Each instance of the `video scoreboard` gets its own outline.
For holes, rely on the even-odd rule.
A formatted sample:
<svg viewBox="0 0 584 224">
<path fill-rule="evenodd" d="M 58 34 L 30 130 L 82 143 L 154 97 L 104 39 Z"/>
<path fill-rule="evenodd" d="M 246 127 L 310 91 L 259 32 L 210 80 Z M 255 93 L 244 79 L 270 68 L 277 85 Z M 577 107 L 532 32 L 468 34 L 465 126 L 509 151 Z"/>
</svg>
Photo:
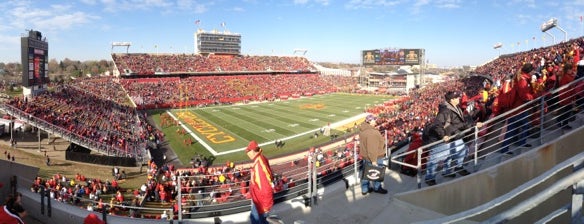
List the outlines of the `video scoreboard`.
<svg viewBox="0 0 584 224">
<path fill-rule="evenodd" d="M 30 30 L 28 37 L 21 37 L 21 48 L 22 72 L 23 70 L 22 79 L 22 85 L 25 87 L 32 87 L 33 90 L 37 90 L 44 89 L 49 82 L 48 71 L 48 43 L 42 36 L 41 32 L 32 30 Z"/>
<path fill-rule="evenodd" d="M 419 65 L 423 61 L 424 53 L 424 49 L 376 49 L 372 50 L 362 50 L 362 64 L 365 65 Z"/>
</svg>

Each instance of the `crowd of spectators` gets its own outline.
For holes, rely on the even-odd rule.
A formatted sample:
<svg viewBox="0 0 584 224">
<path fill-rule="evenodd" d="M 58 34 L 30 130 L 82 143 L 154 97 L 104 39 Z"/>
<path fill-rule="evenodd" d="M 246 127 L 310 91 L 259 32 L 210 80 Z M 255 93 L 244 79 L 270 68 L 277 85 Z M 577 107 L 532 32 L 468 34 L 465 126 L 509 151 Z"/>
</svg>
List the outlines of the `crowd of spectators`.
<svg viewBox="0 0 584 224">
<path fill-rule="evenodd" d="M 59 127 L 60 132 L 72 133 L 90 141 L 116 149 L 115 154 L 133 157 L 143 156 L 143 150 L 148 140 L 155 141 L 163 137 L 162 133 L 146 122 L 146 114 L 128 106 L 118 104 L 114 101 L 101 98 L 90 91 L 84 91 L 72 85 L 57 86 L 54 91 L 49 91 L 32 98 L 15 98 L 6 103 L 14 108 L 30 116 L 43 120 L 54 126 Z M 99 88 L 94 85 L 91 89 L 97 92 Z M 103 86 L 103 90 L 109 89 Z M 89 82 L 94 80 L 85 80 Z"/>
<path fill-rule="evenodd" d="M 278 71 L 290 72 L 295 71 L 314 71 L 315 69 L 307 59 L 303 57 L 260 56 L 215 55 L 183 54 L 112 54 L 113 60 L 121 74 L 131 73 L 135 75 L 147 75 L 181 73 L 179 74 L 192 73 L 233 72 L 255 72 Z"/>
<path fill-rule="evenodd" d="M 535 49 L 528 51 L 505 55 L 477 68 L 474 72 L 482 76 L 473 76 L 451 82 L 450 81 L 437 84 L 432 84 L 422 88 L 413 90 L 409 95 L 398 100 L 368 108 L 367 112 L 379 115 L 377 119 L 377 128 L 383 133 L 387 130 L 387 138 L 390 146 L 408 139 L 411 132 L 415 128 L 422 130 L 426 123 L 431 122 L 438 110 L 438 104 L 443 103 L 443 96 L 448 91 L 459 91 L 463 93 L 462 108 L 466 107 L 467 103 L 476 103 L 476 110 L 482 110 L 483 115 L 491 105 L 487 101 L 496 99 L 501 83 L 507 78 L 515 76 L 525 63 L 532 63 L 535 67 L 535 75 L 537 80 L 534 89 L 538 96 L 544 95 L 548 91 L 558 88 L 557 77 L 564 68 L 576 69 L 576 65 L 581 59 L 584 43 L 584 39 L 579 38 L 544 48 Z M 482 91 L 486 91 L 487 96 L 483 98 Z"/>
<path fill-rule="evenodd" d="M 40 177 L 36 177 L 32 184 L 30 191 L 37 193 L 41 193 L 44 191 L 49 198 L 56 201 L 70 204 L 92 211 L 105 211 L 113 215 L 123 212 L 125 213 L 129 210 L 115 206 L 128 206 L 133 202 L 125 200 L 124 195 L 127 190 L 120 187 L 118 181 L 123 180 L 119 178 L 114 178 L 111 180 L 102 180 L 95 178 L 90 178 L 78 173 L 73 177 L 67 177 L 60 172 L 47 179 L 44 179 Z M 136 201 L 141 198 L 136 194 Z M 139 204 L 134 205 L 139 206 Z"/>
<path fill-rule="evenodd" d="M 400 97 L 399 99 L 387 102 L 383 104 L 367 108 L 366 112 L 377 115 L 376 128 L 382 132 L 388 141 L 388 145 L 393 146 L 408 139 L 409 135 L 414 128 L 422 129 L 427 123 L 432 121 L 438 111 L 438 105 L 443 102 L 443 96 L 445 92 L 452 90 L 459 90 L 464 88 L 464 83 L 460 81 L 452 81 L 443 83 L 431 84 L 420 89 L 413 89 L 408 96 Z"/>
<path fill-rule="evenodd" d="M 232 162 L 227 162 L 222 165 L 209 166 L 207 159 L 201 156 L 191 159 L 190 168 L 176 168 L 173 164 L 163 163 L 159 166 L 153 161 L 149 162 L 148 179 L 137 191 L 136 195 L 142 195 L 147 202 L 159 203 L 168 208 L 167 214 L 171 219 L 177 217 L 179 199 L 183 209 L 183 217 L 192 217 L 202 206 L 214 205 L 250 199 L 249 188 L 250 164 L 236 164 Z M 274 176 L 273 181 L 274 193 L 278 193 L 297 186 L 299 181 L 305 180 L 307 167 L 312 158 L 316 158 L 317 176 L 323 177 L 354 163 L 353 148 L 355 143 L 353 139 L 341 147 L 324 151 L 320 148 L 311 148 L 304 157 L 271 165 Z M 179 190 L 183 198 L 178 198 Z M 160 218 L 159 215 L 152 218 Z"/>
<path fill-rule="evenodd" d="M 474 72 L 478 74 L 490 75 L 495 82 L 504 80 L 506 76 L 517 73 L 525 63 L 530 63 L 536 67 L 535 71 L 540 72 L 550 66 L 553 67 L 560 67 L 566 63 L 570 63 L 576 65 L 580 59 L 584 44 L 584 38 L 577 38 L 551 46 L 538 48 L 523 52 L 519 52 L 511 54 L 503 55 L 496 59 L 484 65 L 477 67 Z"/>
<path fill-rule="evenodd" d="M 57 86 L 56 90 L 42 94 L 30 100 L 16 98 L 10 101 L 10 105 L 26 113 L 84 137 L 127 151 L 145 141 L 164 138 L 161 133 L 146 123 L 145 114 L 128 105 L 127 94 L 139 108 L 174 107 L 223 103 L 232 103 L 238 101 L 273 100 L 285 97 L 295 97 L 345 89 L 351 90 L 355 88 L 355 79 L 308 74 L 192 76 L 184 78 L 176 77 L 126 79 L 97 78 L 83 79 L 73 84 Z M 249 198 L 248 185 L 249 172 L 247 167 L 227 162 L 224 166 L 209 167 L 207 163 L 194 163 L 189 169 L 178 169 L 171 164 L 149 162 L 148 179 L 134 194 L 138 198 L 162 203 L 176 202 L 178 193 L 186 194 L 181 203 L 189 208 L 187 212 L 196 212 L 198 207 L 215 203 L 222 203 Z M 474 99 L 485 87 L 484 77 L 474 76 L 465 79 L 433 84 L 411 91 L 409 95 L 390 102 L 368 108 L 366 112 L 378 115 L 376 128 L 385 135 L 391 147 L 407 139 L 412 131 L 421 129 L 434 118 L 445 93 L 449 91 L 463 91 L 467 98 Z M 170 73 L 244 71 L 291 71 L 312 69 L 304 58 L 287 57 L 249 56 L 227 57 L 221 56 L 127 54 L 113 54 L 114 59 L 121 71 L 128 69 L 137 74 L 149 75 L 158 72 Z M 584 43 L 581 38 L 551 46 L 503 56 L 476 69 L 476 73 L 490 75 L 489 84 L 496 86 L 510 74 L 515 74 L 526 62 L 535 65 L 537 72 L 536 77 L 544 87 L 561 68 L 576 69 Z M 305 169 L 311 157 L 316 157 L 321 177 L 353 163 L 351 142 L 342 148 L 334 151 L 310 150 L 304 159 L 273 165 L 275 193 L 297 185 L 295 181 L 305 179 Z M 115 181 L 89 180 L 81 176 L 71 179 L 57 175 L 49 180 L 37 179 L 31 190 L 36 191 L 40 185 L 51 189 L 51 197 L 60 200 L 70 200 L 70 195 L 85 196 L 90 199 L 99 199 L 102 194 L 113 194 L 112 203 L 126 203 Z M 173 203 L 171 214 L 176 214 L 178 207 Z M 558 88 L 554 84 L 542 89 Z"/>
<path fill-rule="evenodd" d="M 128 96 L 127 92 L 119 84 L 119 79 L 106 76 L 99 76 L 95 77 L 92 77 L 80 79 L 69 86 L 77 89 L 77 90 L 86 92 L 93 95 L 97 98 L 104 99 L 102 100 L 112 101 L 117 104 L 131 107 L 132 105 L 130 101 L 127 96 Z"/>
<path fill-rule="evenodd" d="M 162 108 L 192 106 L 201 106 L 217 104 L 225 104 L 250 101 L 268 101 L 333 92 L 341 88 L 347 89 L 347 86 L 354 86 L 350 79 L 337 77 L 324 77 L 317 74 L 281 74 L 277 75 L 241 75 L 219 76 L 192 76 L 185 78 L 172 77 L 160 78 L 125 79 L 119 81 L 139 108 Z"/>
</svg>

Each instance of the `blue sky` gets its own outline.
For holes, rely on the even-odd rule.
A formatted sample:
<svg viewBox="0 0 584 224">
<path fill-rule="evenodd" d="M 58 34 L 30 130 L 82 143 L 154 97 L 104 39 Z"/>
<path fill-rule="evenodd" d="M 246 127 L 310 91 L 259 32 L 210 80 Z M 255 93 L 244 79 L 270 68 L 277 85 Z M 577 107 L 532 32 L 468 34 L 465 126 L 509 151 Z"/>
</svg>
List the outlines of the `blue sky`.
<svg viewBox="0 0 584 224">
<path fill-rule="evenodd" d="M 428 62 L 443 67 L 482 64 L 501 54 L 552 44 L 552 38 L 540 31 L 541 24 L 553 17 L 557 18 L 560 26 L 567 32 L 569 39 L 584 36 L 584 28 L 580 18 L 584 13 L 584 0 L 569 1 L 561 0 L 467 0 L 351 0 L 345 1 L 327 0 L 98 0 L 59 1 L 41 0 L 5 0 L 0 6 L 0 62 L 20 62 L 20 37 L 29 29 L 40 30 L 49 42 L 49 57 L 58 59 L 91 60 L 111 59 L 111 42 L 132 42 L 129 53 L 148 52 L 193 53 L 193 35 L 197 28 L 194 21 L 199 20 L 199 29 L 226 31 L 242 34 L 242 53 L 254 55 L 291 55 L 295 48 L 307 49 L 306 57 L 311 61 L 322 62 L 361 63 L 361 50 L 392 48 L 425 48 Z M 549 31 L 558 42 L 564 39 L 564 34 L 556 28 Z M 493 45 L 499 42 L 504 46 L 498 50 L 493 49 Z M 125 52 L 125 48 L 116 48 L 113 52 Z"/>
</svg>

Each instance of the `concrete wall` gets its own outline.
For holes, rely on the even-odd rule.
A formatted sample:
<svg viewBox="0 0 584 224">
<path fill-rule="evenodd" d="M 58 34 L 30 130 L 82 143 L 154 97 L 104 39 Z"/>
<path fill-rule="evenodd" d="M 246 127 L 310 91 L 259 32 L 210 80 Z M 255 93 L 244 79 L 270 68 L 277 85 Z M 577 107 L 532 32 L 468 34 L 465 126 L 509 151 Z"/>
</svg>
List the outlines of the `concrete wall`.
<svg viewBox="0 0 584 224">
<path fill-rule="evenodd" d="M 454 180 L 434 186 L 395 195 L 395 198 L 422 207 L 447 215 L 453 214 L 470 209 L 490 201 L 514 189 L 518 186 L 549 170 L 554 166 L 579 153 L 584 151 L 584 129 L 579 129 L 567 135 L 561 136 L 552 142 L 521 154 L 489 168 L 483 168 L 473 175 L 458 177 Z M 512 222 L 523 223 L 532 223 L 560 207 L 571 201 L 571 189 L 568 189 L 529 212 L 525 213 Z M 571 168 L 567 168 L 550 180 L 530 191 L 525 192 L 514 200 L 480 216 L 474 217 L 472 221 L 481 221 L 508 208 L 541 191 L 555 181 L 571 173 Z M 565 215 L 559 219 L 562 224 L 570 221 Z"/>
</svg>

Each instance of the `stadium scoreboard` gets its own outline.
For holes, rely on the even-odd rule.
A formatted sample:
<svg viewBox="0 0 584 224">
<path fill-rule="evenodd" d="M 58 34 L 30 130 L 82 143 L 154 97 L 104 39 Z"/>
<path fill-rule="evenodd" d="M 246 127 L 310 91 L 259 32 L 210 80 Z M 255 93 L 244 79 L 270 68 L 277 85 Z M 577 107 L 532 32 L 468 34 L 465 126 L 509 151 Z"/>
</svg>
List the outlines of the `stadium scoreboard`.
<svg viewBox="0 0 584 224">
<path fill-rule="evenodd" d="M 21 37 L 21 49 L 22 71 L 22 85 L 31 89 L 33 93 L 45 89 L 49 82 L 48 71 L 48 43 L 39 31 L 30 30 L 27 37 Z"/>
<path fill-rule="evenodd" d="M 376 49 L 372 50 L 362 50 L 362 64 L 365 65 L 420 65 L 423 61 L 425 50 L 423 49 Z"/>
<path fill-rule="evenodd" d="M 237 55 L 241 54 L 241 35 L 227 32 L 221 32 L 214 30 L 215 31 L 206 32 L 199 29 L 195 34 L 195 52 L 201 54 L 232 54 Z"/>
</svg>

